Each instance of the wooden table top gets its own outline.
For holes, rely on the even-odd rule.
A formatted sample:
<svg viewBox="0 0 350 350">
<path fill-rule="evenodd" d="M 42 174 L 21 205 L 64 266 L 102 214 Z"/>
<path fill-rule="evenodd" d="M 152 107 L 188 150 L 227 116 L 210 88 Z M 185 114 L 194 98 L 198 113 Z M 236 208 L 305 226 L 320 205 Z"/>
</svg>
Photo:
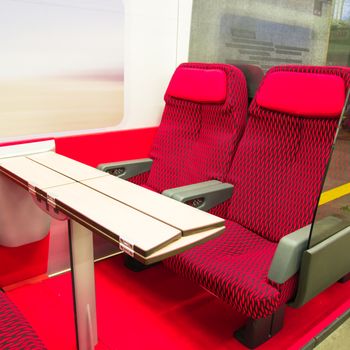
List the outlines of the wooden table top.
<svg viewBox="0 0 350 350">
<path fill-rule="evenodd" d="M 161 260 L 219 235 L 224 229 L 224 220 L 215 216 L 178 202 L 172 199 L 113 176 L 91 167 L 53 152 L 46 152 L 34 155 L 0 159 L 0 171 L 10 178 L 29 190 L 33 195 L 45 201 L 59 211 L 93 231 L 115 242 L 120 243 L 122 249 L 144 263 L 151 263 Z"/>
</svg>

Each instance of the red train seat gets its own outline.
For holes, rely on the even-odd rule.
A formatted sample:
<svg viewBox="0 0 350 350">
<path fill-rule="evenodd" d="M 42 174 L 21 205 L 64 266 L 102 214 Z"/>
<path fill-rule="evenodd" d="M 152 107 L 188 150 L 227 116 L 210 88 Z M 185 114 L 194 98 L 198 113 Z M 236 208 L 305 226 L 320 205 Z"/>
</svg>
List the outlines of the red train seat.
<svg viewBox="0 0 350 350">
<path fill-rule="evenodd" d="M 33 350 L 43 350 L 47 348 L 44 345 L 30 325 L 24 317 L 16 307 L 3 292 L 0 292 L 0 349 L 8 350 L 12 349 L 16 350 L 20 349 Z"/>
<path fill-rule="evenodd" d="M 349 86 L 350 76 L 349 72 L 337 67 L 310 67 L 284 66 L 273 68 L 267 73 L 249 109 L 249 118 L 245 132 L 240 142 L 229 172 L 225 180 L 234 186 L 233 194 L 225 215 L 227 228 L 223 235 L 211 241 L 165 261 L 166 266 L 201 285 L 250 319 L 250 332 L 248 336 L 253 339 L 258 328 L 254 320 L 268 319 L 295 295 L 298 279 L 296 274 L 280 285 L 269 280 L 268 275 L 270 266 L 280 238 L 312 222 L 340 116 L 345 100 L 345 92 Z M 260 341 L 242 340 L 249 346 L 255 347 Z M 273 334 L 268 333 L 274 326 L 269 323 L 265 341 Z"/>
<path fill-rule="evenodd" d="M 153 164 L 146 185 L 160 192 L 170 188 L 177 187 L 213 179 L 222 180 L 228 170 L 231 161 L 243 132 L 247 115 L 247 89 L 244 76 L 240 70 L 232 66 L 220 64 L 205 64 L 187 63 L 179 66 L 171 80 L 165 96 L 166 104 L 161 122 L 150 155 L 153 160 Z"/>
<path fill-rule="evenodd" d="M 150 157 L 153 162 L 150 171 L 128 178 L 133 182 L 158 192 L 162 192 L 167 189 L 201 182 L 214 179 L 222 181 L 228 170 L 246 124 L 248 99 L 247 92 L 247 86 L 244 74 L 236 67 L 225 64 L 197 63 L 184 63 L 179 66 L 174 73 L 165 94 L 165 107 L 160 125 L 151 150 Z M 99 169 L 115 173 L 114 163 L 123 168 L 120 162 L 100 165 Z"/>
</svg>

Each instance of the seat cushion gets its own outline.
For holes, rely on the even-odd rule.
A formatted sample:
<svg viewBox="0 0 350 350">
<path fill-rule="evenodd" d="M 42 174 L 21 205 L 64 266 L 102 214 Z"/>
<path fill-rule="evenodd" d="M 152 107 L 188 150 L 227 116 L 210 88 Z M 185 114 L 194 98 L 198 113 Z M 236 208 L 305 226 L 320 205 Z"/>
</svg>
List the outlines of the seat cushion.
<svg viewBox="0 0 350 350">
<path fill-rule="evenodd" d="M 226 221 L 226 230 L 220 237 L 164 261 L 165 265 L 176 272 L 200 285 L 231 305 L 235 310 L 255 319 L 266 317 L 276 311 L 279 306 L 289 300 L 294 295 L 296 288 L 296 276 L 292 278 L 282 285 L 278 285 L 268 280 L 268 272 L 277 244 L 265 239 L 232 221 Z"/>
<path fill-rule="evenodd" d="M 146 186 L 147 180 L 149 176 L 149 171 L 142 173 L 132 177 L 126 180 L 128 181 L 138 185 L 141 186 L 148 188 L 148 186 Z"/>
<path fill-rule="evenodd" d="M 24 317 L 12 302 L 8 298 L 4 293 L 0 292 L 0 349 L 4 349 L 8 350 L 12 349 L 41 350 L 46 348 Z"/>
</svg>

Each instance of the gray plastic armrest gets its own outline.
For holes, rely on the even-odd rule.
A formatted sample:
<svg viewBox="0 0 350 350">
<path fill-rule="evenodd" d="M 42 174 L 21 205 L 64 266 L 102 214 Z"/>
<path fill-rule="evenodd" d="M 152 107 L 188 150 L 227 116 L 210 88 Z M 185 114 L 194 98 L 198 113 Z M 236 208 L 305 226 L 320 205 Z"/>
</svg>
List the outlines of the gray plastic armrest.
<svg viewBox="0 0 350 350">
<path fill-rule="evenodd" d="M 149 171 L 152 165 L 153 160 L 149 158 L 140 159 L 125 161 L 116 162 L 100 164 L 97 168 L 101 170 L 123 179 L 127 179 L 145 172 Z"/>
<path fill-rule="evenodd" d="M 270 268 L 268 276 L 269 279 L 280 284 L 285 282 L 291 277 L 299 270 L 301 262 L 302 254 L 307 248 L 311 228 L 311 224 L 304 227 L 285 236 L 279 241 L 278 246 L 273 258 Z"/>
<path fill-rule="evenodd" d="M 190 202 L 191 205 L 199 209 L 206 211 L 212 208 L 225 201 L 231 197 L 233 192 L 233 185 L 226 183 L 222 183 L 216 180 L 211 180 L 213 181 L 209 181 L 191 185 L 176 188 L 164 191 L 162 194 L 181 202 L 186 203 Z"/>
<path fill-rule="evenodd" d="M 207 181 L 199 183 L 189 185 L 185 186 L 177 187 L 166 190 L 162 192 L 162 194 L 171 198 L 177 193 L 179 193 L 190 190 L 195 190 L 199 189 L 201 190 L 206 187 L 208 186 L 208 187 L 212 185 L 221 184 L 221 182 L 217 180 L 209 180 L 211 181 Z"/>
<path fill-rule="evenodd" d="M 311 228 L 311 224 L 300 229 L 285 236 L 279 241 L 278 246 L 272 261 L 268 275 L 269 279 L 280 284 L 283 283 L 300 270 L 301 263 L 303 252 L 308 249 L 308 244 Z M 314 223 L 314 228 L 317 227 L 317 237 L 316 237 L 319 242 L 327 238 L 335 232 L 337 232 L 346 227 L 347 222 L 339 218 L 332 216 L 328 216 Z"/>
</svg>

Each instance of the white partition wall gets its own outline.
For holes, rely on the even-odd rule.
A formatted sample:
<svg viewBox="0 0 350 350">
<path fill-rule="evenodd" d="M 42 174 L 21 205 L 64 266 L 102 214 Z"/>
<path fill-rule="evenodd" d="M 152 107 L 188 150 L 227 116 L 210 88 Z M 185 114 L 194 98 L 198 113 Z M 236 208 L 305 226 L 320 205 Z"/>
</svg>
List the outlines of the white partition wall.
<svg viewBox="0 0 350 350">
<path fill-rule="evenodd" d="M 124 83 L 125 92 L 124 99 L 124 118 L 120 125 L 122 129 L 146 127 L 158 125 L 164 105 L 163 98 L 167 85 L 177 65 L 188 60 L 189 39 L 191 20 L 192 0 L 150 0 L 146 1 L 134 0 L 125 0 L 125 50 Z"/>
</svg>

